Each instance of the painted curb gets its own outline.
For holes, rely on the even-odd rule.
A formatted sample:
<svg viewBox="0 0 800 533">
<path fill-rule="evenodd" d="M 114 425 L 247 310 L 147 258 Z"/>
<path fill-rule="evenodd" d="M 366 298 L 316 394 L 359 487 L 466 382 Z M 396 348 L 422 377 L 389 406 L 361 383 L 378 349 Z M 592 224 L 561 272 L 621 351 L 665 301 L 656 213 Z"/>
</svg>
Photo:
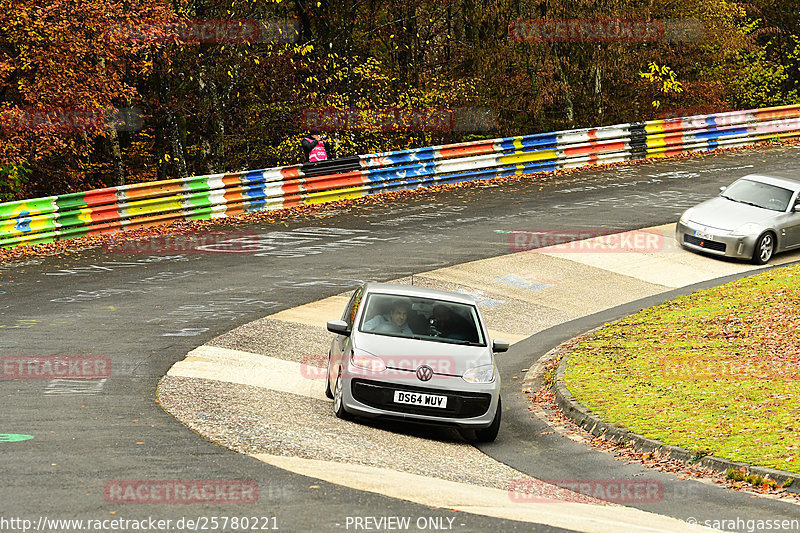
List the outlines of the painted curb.
<svg viewBox="0 0 800 533">
<path fill-rule="evenodd" d="M 745 469 L 750 473 L 766 477 L 781 485 L 791 480 L 795 481 L 790 486 L 784 488 L 789 492 L 800 493 L 800 484 L 796 482 L 800 475 L 785 471 L 738 462 L 716 456 L 706 455 L 698 458 L 697 454 L 683 448 L 666 444 L 658 440 L 648 438 L 604 421 L 576 400 L 566 387 L 564 380 L 565 368 L 570 356 L 571 349 L 567 349 L 559 362 L 556 373 L 556 379 L 552 387 L 557 404 L 562 413 L 578 425 L 596 436 L 609 441 L 630 444 L 638 451 L 647 452 L 656 452 L 670 458 L 689 464 L 711 469 L 716 472 L 726 474 L 729 469 Z M 556 350 L 586 335 L 584 334 L 559 345 Z"/>
</svg>

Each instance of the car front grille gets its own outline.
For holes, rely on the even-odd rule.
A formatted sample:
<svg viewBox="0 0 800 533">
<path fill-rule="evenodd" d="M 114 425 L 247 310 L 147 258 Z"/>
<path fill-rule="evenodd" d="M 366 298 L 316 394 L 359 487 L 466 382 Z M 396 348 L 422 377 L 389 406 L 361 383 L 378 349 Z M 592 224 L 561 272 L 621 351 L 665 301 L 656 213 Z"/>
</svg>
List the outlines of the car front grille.
<svg viewBox="0 0 800 533">
<path fill-rule="evenodd" d="M 378 382 L 368 380 L 354 379 L 351 387 L 353 398 L 364 404 L 374 408 L 405 414 L 413 414 L 459 418 L 469 418 L 481 416 L 488 411 L 491 401 L 491 395 L 486 393 L 455 392 Z M 394 403 L 394 391 L 404 391 L 438 395 L 447 397 L 447 408 L 426 407 Z"/>
<path fill-rule="evenodd" d="M 726 244 L 720 242 L 702 239 L 692 235 L 686 234 L 684 236 L 684 242 L 692 245 L 724 253 L 726 250 Z"/>
</svg>

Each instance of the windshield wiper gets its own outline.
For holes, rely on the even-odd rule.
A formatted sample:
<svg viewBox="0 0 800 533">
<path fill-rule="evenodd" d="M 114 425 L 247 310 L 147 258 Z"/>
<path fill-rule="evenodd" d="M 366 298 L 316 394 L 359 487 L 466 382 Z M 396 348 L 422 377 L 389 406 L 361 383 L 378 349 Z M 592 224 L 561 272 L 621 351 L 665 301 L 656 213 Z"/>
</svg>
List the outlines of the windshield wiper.
<svg viewBox="0 0 800 533">
<path fill-rule="evenodd" d="M 418 340 L 432 341 L 439 342 L 462 345 L 466 345 L 481 346 L 481 344 L 466 340 L 458 339 L 454 339 L 446 337 L 438 336 L 425 336 L 415 334 L 411 338 Z"/>
<path fill-rule="evenodd" d="M 761 208 L 763 209 L 764 207 L 755 203 L 730 197 L 729 196 L 721 195 L 722 197 L 735 202 L 756 207 Z"/>
<path fill-rule="evenodd" d="M 462 345 L 478 346 L 482 346 L 482 344 L 473 341 L 457 339 L 447 339 L 446 342 Z"/>
<path fill-rule="evenodd" d="M 764 207 L 758 204 L 751 202 L 741 200 L 740 202 L 744 204 L 764 209 Z"/>
</svg>

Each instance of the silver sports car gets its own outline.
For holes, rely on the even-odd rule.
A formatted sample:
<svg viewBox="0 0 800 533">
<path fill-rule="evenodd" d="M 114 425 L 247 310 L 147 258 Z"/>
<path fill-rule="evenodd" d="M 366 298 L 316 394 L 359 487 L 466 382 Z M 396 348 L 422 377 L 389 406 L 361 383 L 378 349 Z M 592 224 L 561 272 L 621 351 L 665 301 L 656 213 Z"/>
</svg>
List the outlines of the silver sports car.
<svg viewBox="0 0 800 533">
<path fill-rule="evenodd" d="M 717 255 L 750 260 L 757 264 L 766 264 L 775 253 L 800 247 L 800 182 L 786 177 L 752 174 L 741 178 L 728 187 L 722 187 L 720 195 L 685 211 L 676 226 L 676 239 L 683 246 L 689 249 Z"/>
<path fill-rule="evenodd" d="M 474 299 L 466 295 L 406 285 L 367 282 L 355 290 L 340 320 L 329 321 L 326 328 L 337 336 L 332 340 L 327 369 L 326 394 L 334 399 L 334 413 L 341 418 L 352 416 L 395 419 L 414 422 L 454 426 L 468 437 L 487 442 L 496 439 L 501 419 L 500 380 L 493 353 L 507 351 L 509 344 L 500 340 L 490 341 L 483 319 Z"/>
</svg>

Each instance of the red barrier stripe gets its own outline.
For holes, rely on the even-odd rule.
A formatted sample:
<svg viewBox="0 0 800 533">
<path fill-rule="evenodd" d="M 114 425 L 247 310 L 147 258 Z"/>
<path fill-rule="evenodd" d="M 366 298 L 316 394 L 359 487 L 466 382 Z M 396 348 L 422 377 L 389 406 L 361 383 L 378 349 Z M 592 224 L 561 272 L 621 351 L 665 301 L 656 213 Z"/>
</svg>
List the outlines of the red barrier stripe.
<svg viewBox="0 0 800 533">
<path fill-rule="evenodd" d="M 243 208 L 241 204 L 245 199 L 241 192 L 241 181 L 238 175 L 234 174 L 228 174 L 222 177 L 222 181 L 225 187 L 224 197 L 226 204 L 225 215 L 232 215 L 243 213 Z"/>
<path fill-rule="evenodd" d="M 595 154 L 606 151 L 618 151 L 625 150 L 626 146 L 625 142 L 594 143 L 594 142 L 586 146 L 571 148 L 564 148 L 564 154 L 568 156 L 582 155 Z"/>
<path fill-rule="evenodd" d="M 284 182 L 281 187 L 283 194 L 283 207 L 293 207 L 299 205 L 304 191 L 303 180 L 302 178 L 296 178 L 294 179 L 290 179 Z"/>
<path fill-rule="evenodd" d="M 94 235 L 108 233 L 112 233 L 121 230 L 123 225 L 121 220 L 114 220 L 116 221 L 106 222 L 106 223 L 88 226 L 86 227 L 88 235 Z"/>
<path fill-rule="evenodd" d="M 677 133 L 679 134 L 665 135 L 664 140 L 665 145 L 683 144 L 683 137 L 684 137 L 683 133 Z"/>
<path fill-rule="evenodd" d="M 495 152 L 493 144 L 481 144 L 481 145 L 447 148 L 442 148 L 437 151 L 442 158 L 461 157 L 472 155 L 478 155 L 491 153 Z"/>
<path fill-rule="evenodd" d="M 666 157 L 670 156 L 679 155 L 687 152 L 690 151 L 683 147 L 680 147 L 672 149 L 666 150 L 662 153 Z"/>
<path fill-rule="evenodd" d="M 668 132 L 683 131 L 683 123 L 681 117 L 676 119 L 665 119 L 663 122 L 663 131 Z"/>
<path fill-rule="evenodd" d="M 145 216 L 147 217 L 135 217 L 129 220 L 128 228 L 146 228 L 154 226 L 163 225 L 165 221 L 183 218 L 183 213 L 179 211 L 176 212 L 164 214 Z"/>
<path fill-rule="evenodd" d="M 313 192 L 338 188 L 344 188 L 362 185 L 364 181 L 360 172 L 354 171 L 351 172 L 327 176 L 323 176 L 307 178 L 304 183 L 304 188 L 306 192 Z"/>
<path fill-rule="evenodd" d="M 112 204 L 116 203 L 117 199 L 117 187 L 110 188 L 92 190 L 85 193 L 84 200 L 87 206 L 94 206 Z"/>
<path fill-rule="evenodd" d="M 800 106 L 786 106 L 788 107 L 754 112 L 755 116 L 761 121 L 779 118 L 795 118 L 800 117 Z"/>
<path fill-rule="evenodd" d="M 290 167 L 288 168 L 283 168 L 280 172 L 282 177 L 285 179 L 300 178 L 300 171 L 299 167 Z"/>
<path fill-rule="evenodd" d="M 95 207 L 90 210 L 89 215 L 91 222 L 101 222 L 113 220 L 117 220 L 120 218 L 119 205 L 107 205 L 105 206 Z"/>
<path fill-rule="evenodd" d="M 240 185 L 241 181 L 238 174 L 227 174 L 222 177 L 222 181 L 225 187 L 226 188 Z"/>
<path fill-rule="evenodd" d="M 282 204 L 284 208 L 297 206 L 302 204 L 303 197 L 302 193 L 297 193 L 293 194 L 288 194 L 283 197 L 283 204 Z"/>
<path fill-rule="evenodd" d="M 127 199 L 133 200 L 156 196 L 170 195 L 182 192 L 183 189 L 181 183 L 165 183 L 161 182 L 156 184 L 146 184 L 142 186 L 137 186 L 127 189 L 121 191 Z"/>
</svg>

